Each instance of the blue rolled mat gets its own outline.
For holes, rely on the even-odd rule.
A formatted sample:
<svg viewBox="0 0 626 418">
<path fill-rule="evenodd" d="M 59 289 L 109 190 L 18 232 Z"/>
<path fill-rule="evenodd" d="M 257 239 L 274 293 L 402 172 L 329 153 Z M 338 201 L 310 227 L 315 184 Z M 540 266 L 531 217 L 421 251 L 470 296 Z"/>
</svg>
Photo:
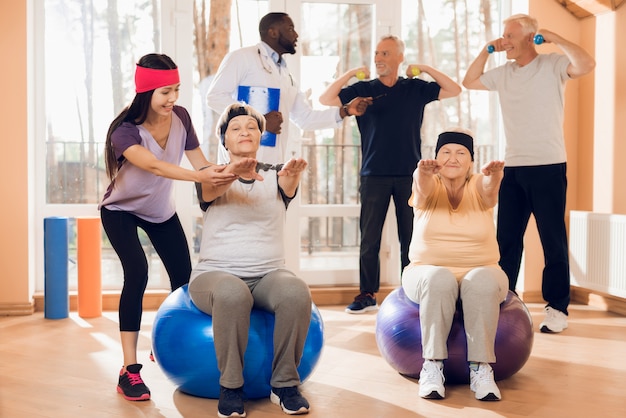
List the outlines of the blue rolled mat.
<svg viewBox="0 0 626 418">
<path fill-rule="evenodd" d="M 60 319 L 67 318 L 69 314 L 68 270 L 68 218 L 64 217 L 48 217 L 44 219 L 44 266 L 45 274 L 44 278 L 45 282 L 44 295 L 44 314 L 46 319 Z"/>
</svg>

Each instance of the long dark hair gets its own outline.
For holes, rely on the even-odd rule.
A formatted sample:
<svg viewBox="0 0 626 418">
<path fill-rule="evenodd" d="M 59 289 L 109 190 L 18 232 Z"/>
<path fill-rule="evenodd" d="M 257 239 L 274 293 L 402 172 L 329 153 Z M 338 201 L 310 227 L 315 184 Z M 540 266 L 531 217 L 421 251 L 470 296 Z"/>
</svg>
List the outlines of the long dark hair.
<svg viewBox="0 0 626 418">
<path fill-rule="evenodd" d="M 107 176 L 113 181 L 123 161 L 123 157 L 118 161 L 115 155 L 111 142 L 112 133 L 124 122 L 129 122 L 139 126 L 146 120 L 150 106 L 154 89 L 146 92 L 136 94 L 131 104 L 123 109 L 110 125 L 107 133 L 105 145 L 105 159 Z M 141 57 L 137 65 L 145 68 L 160 69 L 164 70 L 177 68 L 177 66 L 168 55 L 151 53 Z"/>
</svg>

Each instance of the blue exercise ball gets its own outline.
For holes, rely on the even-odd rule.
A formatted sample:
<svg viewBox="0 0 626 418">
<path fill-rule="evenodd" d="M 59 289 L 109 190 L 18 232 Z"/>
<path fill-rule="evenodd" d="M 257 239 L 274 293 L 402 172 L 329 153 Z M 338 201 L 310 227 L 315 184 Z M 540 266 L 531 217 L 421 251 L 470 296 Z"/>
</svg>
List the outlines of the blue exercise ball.
<svg viewBox="0 0 626 418">
<path fill-rule="evenodd" d="M 418 378 L 423 364 L 420 326 L 419 305 L 409 299 L 401 287 L 392 291 L 384 300 L 377 315 L 376 331 L 376 341 L 382 356 L 390 365 L 402 375 Z M 505 301 L 501 304 L 495 344 L 496 363 L 492 364 L 495 380 L 501 380 L 510 377 L 521 369 L 530 356 L 534 336 L 532 318 L 526 306 L 514 292 L 509 291 Z M 469 383 L 469 371 L 467 359 L 467 341 L 464 329 L 462 312 L 457 310 L 447 342 L 449 358 L 444 361 L 444 374 L 448 383 Z"/>
<path fill-rule="evenodd" d="M 218 399 L 220 390 L 219 379 L 220 375 L 217 365 L 213 336 L 212 317 L 198 309 L 190 299 L 187 284 L 171 293 L 158 309 L 153 326 L 152 335 L 152 342 L 155 359 L 164 373 L 182 392 L 195 396 Z M 272 371 L 274 314 L 258 309 L 252 309 L 248 345 L 244 355 L 244 392 L 249 399 L 268 397 L 271 391 L 270 380 Z M 301 361 L 298 370 L 300 377 L 303 382 L 311 375 L 320 358 L 323 346 L 323 320 L 317 307 L 313 304 L 310 324 Z"/>
</svg>

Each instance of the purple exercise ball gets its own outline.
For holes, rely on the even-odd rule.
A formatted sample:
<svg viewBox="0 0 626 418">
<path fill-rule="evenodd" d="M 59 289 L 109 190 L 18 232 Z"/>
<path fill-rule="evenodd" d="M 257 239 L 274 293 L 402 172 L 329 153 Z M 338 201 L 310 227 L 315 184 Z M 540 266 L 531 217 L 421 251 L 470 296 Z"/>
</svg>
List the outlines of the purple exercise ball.
<svg viewBox="0 0 626 418">
<path fill-rule="evenodd" d="M 377 315 L 376 332 L 376 341 L 383 358 L 402 375 L 418 379 L 423 364 L 420 326 L 419 305 L 409 299 L 401 287 L 392 291 L 384 300 Z M 505 301 L 501 304 L 495 344 L 496 363 L 492 364 L 495 380 L 506 379 L 520 370 L 529 358 L 532 348 L 534 335 L 531 315 L 525 305 L 515 293 L 509 291 Z M 457 309 L 447 342 L 448 348 L 448 359 L 444 361 L 444 374 L 448 383 L 469 383 L 469 371 L 467 359 L 467 342 L 464 330 L 462 312 Z"/>
</svg>

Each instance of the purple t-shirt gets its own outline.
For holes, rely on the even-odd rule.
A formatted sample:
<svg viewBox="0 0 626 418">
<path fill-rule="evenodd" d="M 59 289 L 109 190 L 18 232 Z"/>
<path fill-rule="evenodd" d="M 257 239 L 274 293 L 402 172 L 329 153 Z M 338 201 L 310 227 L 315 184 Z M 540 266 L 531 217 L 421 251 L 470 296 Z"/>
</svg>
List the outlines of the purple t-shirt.
<svg viewBox="0 0 626 418">
<path fill-rule="evenodd" d="M 199 146 L 199 142 L 189 115 L 186 109 L 180 106 L 174 106 L 172 116 L 172 123 L 165 149 L 163 149 L 143 126 L 127 122 L 122 123 L 112 134 L 111 141 L 117 159 L 122 162 L 114 182 L 110 184 L 100 205 L 110 210 L 117 210 L 130 212 L 143 219 L 150 222 L 159 223 L 166 221 L 175 214 L 175 204 L 173 194 L 173 180 L 155 175 L 132 164 L 123 158 L 123 152 L 131 146 L 139 144 L 154 154 L 159 160 L 173 164 L 179 165 L 185 150 L 193 150 Z"/>
</svg>

